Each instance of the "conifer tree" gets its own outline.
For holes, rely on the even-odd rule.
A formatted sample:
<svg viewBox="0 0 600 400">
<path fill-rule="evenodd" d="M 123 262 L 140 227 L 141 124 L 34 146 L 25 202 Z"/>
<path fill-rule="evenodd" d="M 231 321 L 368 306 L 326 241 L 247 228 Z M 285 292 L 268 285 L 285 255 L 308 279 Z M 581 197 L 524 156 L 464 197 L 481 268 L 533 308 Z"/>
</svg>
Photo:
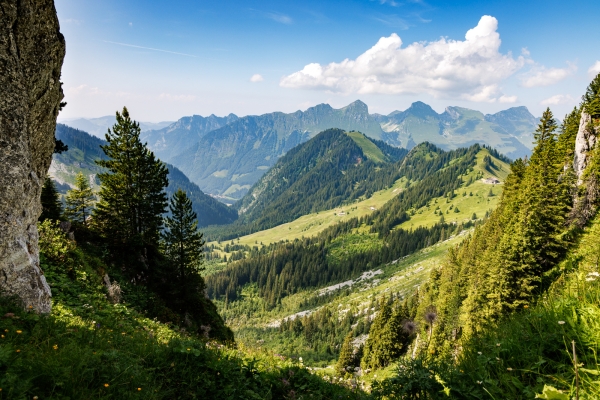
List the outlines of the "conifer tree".
<svg viewBox="0 0 600 400">
<path fill-rule="evenodd" d="M 154 155 L 140 139 L 141 130 L 138 123 L 131 119 L 128 110 L 124 107 L 122 113 L 116 112 L 116 123 L 106 135 L 107 144 L 101 147 L 109 159 L 96 161 L 108 171 L 98 175 L 101 182 L 100 199 L 94 212 L 94 222 L 101 233 L 123 255 L 130 257 L 129 265 L 138 271 L 129 271 L 141 277 L 149 267 L 147 262 L 152 253 L 156 253 L 165 210 L 167 203 L 165 188 L 168 184 L 168 171 L 164 163 L 157 159 Z"/>
<path fill-rule="evenodd" d="M 385 361 L 384 356 L 381 351 L 381 340 L 386 324 L 388 323 L 391 316 L 391 308 L 387 300 L 384 296 L 380 301 L 380 305 L 378 313 L 373 322 L 369 331 L 369 337 L 365 344 L 363 357 L 361 361 L 361 365 L 363 369 L 372 368 L 380 368 L 385 366 Z"/>
<path fill-rule="evenodd" d="M 75 188 L 68 191 L 66 197 L 65 215 L 71 220 L 82 224 L 85 226 L 87 223 L 86 219 L 91 213 L 95 197 L 87 179 L 80 171 L 76 177 L 75 184 Z"/>
<path fill-rule="evenodd" d="M 345 375 L 348 371 L 348 367 L 352 367 L 354 364 L 354 356 L 353 352 L 354 348 L 352 342 L 353 339 L 352 332 L 349 332 L 346 336 L 343 343 L 340 351 L 340 355 L 337 362 L 336 366 L 336 370 L 337 374 L 341 376 Z"/>
<path fill-rule="evenodd" d="M 163 241 L 163 246 L 165 254 L 174 267 L 180 286 L 185 292 L 189 290 L 191 285 L 195 285 L 195 290 L 199 290 L 203 289 L 203 281 L 200 286 L 201 279 L 199 274 L 202 269 L 201 265 L 203 257 L 202 250 L 204 245 L 203 234 L 198 231 L 197 215 L 192 209 L 192 202 L 187 196 L 185 192 L 180 189 L 172 195 L 169 206 L 172 216 L 165 218 L 165 231 L 162 235 Z"/>
<path fill-rule="evenodd" d="M 60 200 L 60 196 L 56 188 L 52 179 L 47 175 L 42 186 L 41 197 L 42 212 L 39 218 L 40 223 L 41 222 L 47 219 L 54 220 L 58 220 L 61 218 L 62 210 L 62 205 Z"/>
</svg>

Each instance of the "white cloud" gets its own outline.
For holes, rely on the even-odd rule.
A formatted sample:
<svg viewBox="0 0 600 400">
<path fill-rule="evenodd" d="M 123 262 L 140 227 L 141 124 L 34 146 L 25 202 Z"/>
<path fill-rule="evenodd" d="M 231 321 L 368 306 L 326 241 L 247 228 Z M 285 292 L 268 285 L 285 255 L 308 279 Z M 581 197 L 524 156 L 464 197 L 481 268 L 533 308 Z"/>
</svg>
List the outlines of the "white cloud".
<svg viewBox="0 0 600 400">
<path fill-rule="evenodd" d="M 545 68 L 545 67 L 536 65 L 528 72 L 522 76 L 522 85 L 529 88 L 532 87 L 547 86 L 552 85 L 566 78 L 577 70 L 576 65 L 569 63 L 567 68 Z"/>
<path fill-rule="evenodd" d="M 503 95 L 499 97 L 498 100 L 501 103 L 514 103 L 518 100 L 517 96 L 509 96 Z"/>
<path fill-rule="evenodd" d="M 263 81 L 264 79 L 262 75 L 258 74 L 254 74 L 250 79 L 250 82 L 254 82 L 254 83 Z"/>
<path fill-rule="evenodd" d="M 551 105 L 556 105 L 572 103 L 574 102 L 574 100 L 570 95 L 566 95 L 558 94 L 560 95 L 555 95 L 544 100 L 539 103 L 542 105 L 548 106 Z"/>
<path fill-rule="evenodd" d="M 594 65 L 593 65 L 588 69 L 588 73 L 592 78 L 596 76 L 596 75 L 600 73 L 600 61 L 596 61 Z"/>
<path fill-rule="evenodd" d="M 427 93 L 437 97 L 452 97 L 475 101 L 493 102 L 498 101 L 517 101 L 514 97 L 503 95 L 500 90 L 499 83 L 523 67 L 529 61 L 523 56 L 514 58 L 511 53 L 503 54 L 499 52 L 501 41 L 497 31 L 498 21 L 492 16 L 483 16 L 476 27 L 467 31 L 464 42 L 443 38 L 433 42 L 416 42 L 403 48 L 401 38 L 395 33 L 388 37 L 383 37 L 371 48 L 354 60 L 346 59 L 341 62 L 322 65 L 315 63 L 308 64 L 301 70 L 281 79 L 280 86 L 291 88 L 316 89 L 348 94 L 353 93 L 418 94 Z"/>
</svg>

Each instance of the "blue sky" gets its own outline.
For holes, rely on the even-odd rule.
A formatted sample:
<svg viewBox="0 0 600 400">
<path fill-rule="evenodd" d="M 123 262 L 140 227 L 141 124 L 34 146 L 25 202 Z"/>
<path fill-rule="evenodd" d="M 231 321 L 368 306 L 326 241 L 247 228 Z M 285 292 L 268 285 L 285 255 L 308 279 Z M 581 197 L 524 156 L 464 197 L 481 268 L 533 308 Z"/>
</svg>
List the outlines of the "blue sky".
<svg viewBox="0 0 600 400">
<path fill-rule="evenodd" d="M 62 79 L 68 105 L 58 119 L 111 115 L 126 104 L 135 119 L 154 122 L 177 119 L 185 115 L 260 114 L 275 111 L 291 112 L 321 103 L 328 103 L 337 108 L 359 99 L 367 103 L 371 111 L 386 114 L 394 110 L 405 110 L 413 101 L 422 100 L 441 112 L 447 106 L 461 106 L 492 113 L 509 107 L 525 105 L 536 116 L 548 105 L 560 119 L 578 102 L 593 74 L 600 71 L 600 36 L 596 32 L 600 1 L 428 1 L 424 0 L 330 1 L 227 1 L 55 0 L 62 30 L 68 43 Z"/>
</svg>

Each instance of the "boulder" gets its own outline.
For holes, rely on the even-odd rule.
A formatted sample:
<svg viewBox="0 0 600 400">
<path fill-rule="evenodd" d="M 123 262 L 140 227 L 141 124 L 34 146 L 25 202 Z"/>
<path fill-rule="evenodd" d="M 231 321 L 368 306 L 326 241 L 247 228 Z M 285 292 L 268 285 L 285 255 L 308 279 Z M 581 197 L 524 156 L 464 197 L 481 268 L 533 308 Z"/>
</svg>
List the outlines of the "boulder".
<svg viewBox="0 0 600 400">
<path fill-rule="evenodd" d="M 18 297 L 24 306 L 45 314 L 51 310 L 51 292 L 39 264 L 37 220 L 41 212 L 40 194 L 44 179 L 50 165 L 54 146 L 54 133 L 60 102 L 63 97 L 60 79 L 65 50 L 65 40 L 59 29 L 59 24 L 53 0 L 0 0 L 0 209 L 0 289 L 3 293 Z"/>
</svg>

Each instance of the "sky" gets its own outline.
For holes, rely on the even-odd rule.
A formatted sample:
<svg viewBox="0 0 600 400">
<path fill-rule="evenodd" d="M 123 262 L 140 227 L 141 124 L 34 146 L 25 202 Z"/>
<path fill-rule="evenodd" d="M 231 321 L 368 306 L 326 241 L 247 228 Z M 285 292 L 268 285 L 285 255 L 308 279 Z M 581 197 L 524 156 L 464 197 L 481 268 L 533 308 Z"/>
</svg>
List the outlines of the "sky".
<svg viewBox="0 0 600 400">
<path fill-rule="evenodd" d="M 171 121 L 190 115 L 255 115 L 277 111 L 292 112 L 323 103 L 339 108 L 359 99 L 367 104 L 371 113 L 387 114 L 395 110 L 404 110 L 416 101 L 424 101 L 440 113 L 448 106 L 460 106 L 491 113 L 518 106 L 525 106 L 538 117 L 547 106 L 561 119 L 577 104 L 590 81 L 600 70 L 600 37 L 597 33 L 597 17 L 600 13 L 600 1 L 508 0 L 497 1 L 385 0 L 305 1 L 245 0 L 236 1 L 168 0 L 55 0 L 61 29 L 66 39 L 67 51 L 62 73 L 66 105 L 58 120 L 109 116 L 126 105 L 134 119 L 148 122 Z"/>
</svg>

